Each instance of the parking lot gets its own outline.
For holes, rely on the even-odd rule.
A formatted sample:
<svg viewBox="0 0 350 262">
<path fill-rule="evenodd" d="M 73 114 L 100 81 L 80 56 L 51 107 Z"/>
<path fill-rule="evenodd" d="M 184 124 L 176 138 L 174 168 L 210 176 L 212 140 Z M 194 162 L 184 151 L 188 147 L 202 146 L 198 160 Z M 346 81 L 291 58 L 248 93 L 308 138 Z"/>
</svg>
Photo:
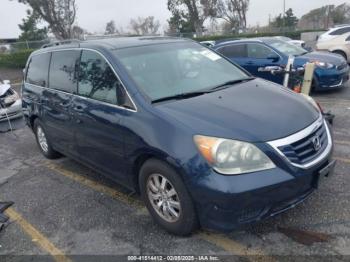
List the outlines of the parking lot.
<svg viewBox="0 0 350 262">
<path fill-rule="evenodd" d="M 0 255 L 17 255 L 8 259 L 12 261 L 22 260 L 20 255 L 43 255 L 42 259 L 61 261 L 86 261 L 88 255 L 102 255 L 111 261 L 127 261 L 127 255 L 188 255 L 199 256 L 208 255 L 207 260 L 230 261 L 234 259 L 246 261 L 278 261 L 282 259 L 316 260 L 320 255 L 332 261 L 343 261 L 350 253 L 350 108 L 350 86 L 342 90 L 324 93 L 318 93 L 314 95 L 326 111 L 331 110 L 336 116 L 333 130 L 335 142 L 334 156 L 338 161 L 334 176 L 322 184 L 320 188 L 307 201 L 283 214 L 255 225 L 248 226 L 227 234 L 202 230 L 186 238 L 172 236 L 161 229 L 154 223 L 139 198 L 115 183 L 104 178 L 95 172 L 67 158 L 51 161 L 44 159 L 37 146 L 33 134 L 27 127 L 8 133 L 0 134 L 0 200 L 5 201 L 13 201 L 14 205 L 7 211 L 10 221 L 0 233 Z"/>
</svg>

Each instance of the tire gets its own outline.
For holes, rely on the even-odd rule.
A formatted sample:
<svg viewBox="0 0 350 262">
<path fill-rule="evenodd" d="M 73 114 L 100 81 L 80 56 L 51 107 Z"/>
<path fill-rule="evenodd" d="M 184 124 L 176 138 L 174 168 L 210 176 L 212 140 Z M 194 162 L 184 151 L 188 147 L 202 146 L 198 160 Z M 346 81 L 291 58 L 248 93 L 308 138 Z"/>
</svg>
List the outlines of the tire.
<svg viewBox="0 0 350 262">
<path fill-rule="evenodd" d="M 338 50 L 332 52 L 339 55 L 341 55 L 347 62 L 347 54 L 346 56 L 345 52 Z"/>
<path fill-rule="evenodd" d="M 44 127 L 43 126 L 42 122 L 38 119 L 37 118 L 34 122 L 33 129 L 36 139 L 38 145 L 41 152 L 46 158 L 51 159 L 56 159 L 60 157 L 62 156 L 58 153 L 58 152 L 54 150 L 49 140 L 48 139 L 47 134 Z M 46 144 L 44 144 L 45 142 L 46 139 Z"/>
<path fill-rule="evenodd" d="M 175 235 L 184 236 L 188 235 L 198 228 L 198 221 L 193 202 L 181 178 L 170 166 L 163 162 L 155 159 L 149 159 L 142 167 L 139 174 L 139 181 L 141 196 L 148 210 L 155 221 L 168 232 Z M 155 190 L 151 185 L 155 186 L 157 177 L 159 184 L 159 191 Z M 163 199 L 163 205 L 160 210 L 156 208 L 156 202 L 160 203 Z M 161 192 L 161 185 L 164 177 L 166 181 L 163 192 Z M 156 200 L 150 197 L 158 194 L 161 196 Z M 175 216 L 173 212 L 178 213 L 178 217 Z M 171 189 L 175 189 L 175 193 Z M 164 212 L 164 205 L 166 210 Z M 169 210 L 171 206 L 172 211 Z"/>
</svg>

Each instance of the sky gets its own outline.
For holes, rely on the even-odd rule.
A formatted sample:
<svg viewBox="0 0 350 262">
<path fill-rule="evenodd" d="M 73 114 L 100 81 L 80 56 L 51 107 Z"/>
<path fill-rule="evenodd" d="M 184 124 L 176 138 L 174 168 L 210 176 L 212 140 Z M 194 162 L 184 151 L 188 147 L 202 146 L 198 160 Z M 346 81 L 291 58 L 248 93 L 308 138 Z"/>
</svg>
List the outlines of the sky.
<svg viewBox="0 0 350 262">
<path fill-rule="evenodd" d="M 161 23 L 164 29 L 170 14 L 167 8 L 167 0 L 76 0 L 78 8 L 77 19 L 77 24 L 90 32 L 99 33 L 104 32 L 105 26 L 108 21 L 114 20 L 118 26 L 127 27 L 131 18 L 150 16 L 155 16 Z M 26 6 L 17 2 L 16 0 L 0 0 L 0 38 L 16 38 L 20 33 L 18 25 L 26 15 Z M 269 14 L 272 18 L 283 12 L 283 0 L 250 0 L 250 4 L 247 21 L 249 25 L 254 26 L 258 24 L 261 26 L 268 24 Z M 299 17 L 311 10 L 327 4 L 332 4 L 339 5 L 349 0 L 286 0 L 286 7 L 293 9 L 295 14 Z"/>
</svg>

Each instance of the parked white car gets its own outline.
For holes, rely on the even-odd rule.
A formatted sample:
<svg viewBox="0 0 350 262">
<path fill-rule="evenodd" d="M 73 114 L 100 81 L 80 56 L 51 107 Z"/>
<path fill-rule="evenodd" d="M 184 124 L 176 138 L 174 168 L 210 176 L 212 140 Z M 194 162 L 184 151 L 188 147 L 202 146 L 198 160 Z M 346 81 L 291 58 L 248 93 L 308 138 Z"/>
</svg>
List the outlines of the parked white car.
<svg viewBox="0 0 350 262">
<path fill-rule="evenodd" d="M 346 59 L 349 64 L 350 62 L 350 31 L 349 33 L 343 34 L 339 36 L 337 36 L 326 41 L 318 41 L 317 45 L 316 46 L 317 50 L 322 51 L 327 51 L 338 54 L 342 56 Z"/>
<path fill-rule="evenodd" d="M 22 116 L 22 105 L 21 100 L 19 96 L 15 90 L 11 88 L 10 81 L 6 80 L 2 81 L 0 79 L 0 122 L 5 121 L 12 119 L 18 118 Z"/>
<path fill-rule="evenodd" d="M 345 34 L 350 33 L 350 25 L 341 25 L 330 29 L 326 32 L 324 34 L 320 35 L 318 39 L 318 43 L 325 42 L 325 41 L 329 41 Z"/>
<path fill-rule="evenodd" d="M 282 36 L 277 36 L 274 38 L 281 40 L 304 48 L 306 44 L 305 41 L 299 40 L 294 40 L 288 37 Z"/>
</svg>

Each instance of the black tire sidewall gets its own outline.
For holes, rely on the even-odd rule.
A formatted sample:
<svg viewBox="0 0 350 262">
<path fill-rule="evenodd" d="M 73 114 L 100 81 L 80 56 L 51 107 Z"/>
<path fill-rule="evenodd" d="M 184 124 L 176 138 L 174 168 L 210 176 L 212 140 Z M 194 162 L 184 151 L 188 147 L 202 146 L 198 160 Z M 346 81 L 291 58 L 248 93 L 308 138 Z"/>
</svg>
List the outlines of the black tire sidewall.
<svg viewBox="0 0 350 262">
<path fill-rule="evenodd" d="M 165 163 L 156 159 L 151 159 L 146 162 L 142 167 L 140 171 L 139 178 L 140 190 L 142 198 L 147 208 L 156 222 L 161 225 L 164 229 L 173 234 L 183 236 L 188 235 L 198 227 L 197 218 L 193 202 L 183 182 L 181 177 L 175 171 L 175 170 Z M 148 197 L 147 192 L 147 183 L 148 179 L 151 174 L 160 174 L 168 179 L 173 186 L 177 192 L 181 206 L 181 210 L 180 219 L 174 223 L 170 223 L 162 219 L 157 213 L 154 209 Z"/>
<path fill-rule="evenodd" d="M 341 51 L 333 51 L 333 53 L 340 55 L 346 60 L 347 60 L 347 56 L 345 52 Z"/>
<path fill-rule="evenodd" d="M 36 139 L 36 141 L 41 152 L 46 158 L 50 159 L 54 159 L 59 157 L 59 153 L 58 153 L 53 149 L 51 145 L 45 128 L 41 121 L 38 119 L 37 118 L 34 122 L 33 129 Z M 38 139 L 37 130 L 39 126 L 40 126 L 45 134 L 48 146 L 48 150 L 46 153 L 41 147 Z"/>
</svg>

